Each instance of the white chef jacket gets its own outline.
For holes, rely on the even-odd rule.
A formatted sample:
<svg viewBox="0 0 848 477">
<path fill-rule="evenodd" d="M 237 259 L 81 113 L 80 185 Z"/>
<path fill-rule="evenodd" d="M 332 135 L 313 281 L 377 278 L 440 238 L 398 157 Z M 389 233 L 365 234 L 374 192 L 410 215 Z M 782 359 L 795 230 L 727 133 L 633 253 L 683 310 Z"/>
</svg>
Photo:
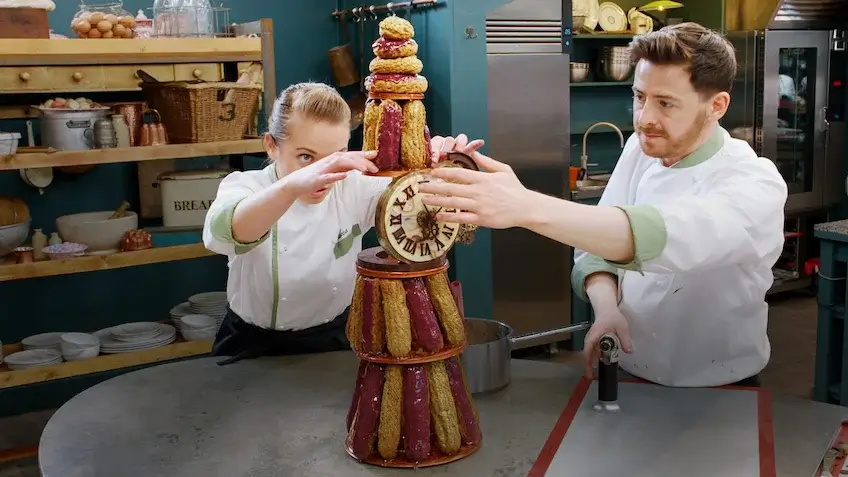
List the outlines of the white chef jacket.
<svg viewBox="0 0 848 477">
<path fill-rule="evenodd" d="M 671 168 L 644 154 L 634 133 L 629 139 L 598 205 L 620 207 L 629 217 L 634 238 L 635 260 L 629 264 L 612 263 L 577 249 L 572 277 L 573 289 L 586 301 L 584 283 L 587 276 L 596 272 L 610 272 L 619 278 L 619 309 L 628 320 L 633 348 L 632 354 L 621 354 L 620 368 L 643 379 L 668 386 L 695 387 L 726 385 L 756 375 L 766 366 L 771 352 L 767 332 L 768 307 L 764 298 L 773 281 L 772 268 L 781 253 L 784 242 L 784 208 L 787 197 L 787 185 L 770 159 L 759 158 L 746 142 L 731 138 L 725 130 L 717 126 L 714 135 L 700 148 Z"/>
<path fill-rule="evenodd" d="M 377 201 L 390 182 L 388 178 L 367 177 L 355 172 L 333 186 L 323 202 L 310 206 L 296 201 L 264 237 L 252 243 L 240 243 L 232 237 L 232 221 L 234 210 L 241 200 L 272 185 L 277 180 L 275 168 L 273 164 L 261 170 L 230 173 L 221 183 L 217 195 L 206 216 L 203 232 L 203 243 L 210 251 L 229 256 L 227 294 L 231 309 L 245 321 L 265 329 L 286 330 L 300 330 L 329 322 L 342 313 L 351 301 L 356 275 L 355 258 L 362 248 L 362 235 L 373 227 Z"/>
</svg>

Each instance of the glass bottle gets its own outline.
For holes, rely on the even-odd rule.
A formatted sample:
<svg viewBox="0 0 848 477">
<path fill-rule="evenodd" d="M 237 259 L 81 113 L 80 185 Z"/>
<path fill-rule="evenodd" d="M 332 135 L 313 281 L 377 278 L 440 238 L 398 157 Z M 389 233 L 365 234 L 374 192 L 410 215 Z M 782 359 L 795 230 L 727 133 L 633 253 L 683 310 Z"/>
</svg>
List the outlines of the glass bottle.
<svg viewBox="0 0 848 477">
<path fill-rule="evenodd" d="M 55 245 L 63 243 L 62 239 L 61 238 L 58 234 L 57 232 L 52 232 L 48 241 L 49 245 Z"/>
<path fill-rule="evenodd" d="M 123 115 L 119 114 L 111 115 L 111 119 L 116 139 L 116 146 L 119 148 L 126 148 L 131 146 L 129 128 Z"/>
<path fill-rule="evenodd" d="M 33 257 L 35 261 L 44 260 L 46 256 L 43 250 L 47 245 L 47 238 L 42 231 L 42 229 L 39 228 L 35 229 L 32 237 Z"/>
</svg>

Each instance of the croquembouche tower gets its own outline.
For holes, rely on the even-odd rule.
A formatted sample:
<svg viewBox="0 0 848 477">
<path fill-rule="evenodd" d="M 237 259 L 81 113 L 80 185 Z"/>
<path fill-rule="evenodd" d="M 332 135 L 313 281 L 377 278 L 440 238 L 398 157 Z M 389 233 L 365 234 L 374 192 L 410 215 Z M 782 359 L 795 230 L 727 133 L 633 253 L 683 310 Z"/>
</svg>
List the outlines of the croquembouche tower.
<svg viewBox="0 0 848 477">
<path fill-rule="evenodd" d="M 369 94 L 364 123 L 364 150 L 378 150 L 376 162 L 381 175 L 395 178 L 377 203 L 376 230 L 381 246 L 361 251 L 357 261 L 358 276 L 349 313 L 347 335 L 360 364 L 346 425 L 348 432 L 346 451 L 354 458 L 373 465 L 411 468 L 443 464 L 463 458 L 480 448 L 482 438 L 473 399 L 467 388 L 459 356 L 466 344 L 461 292 L 457 283 L 449 284 L 447 253 L 460 236 L 463 225 L 438 221 L 435 209 L 422 204 L 418 189 L 419 184 L 430 180 L 431 156 L 423 97 L 429 83 L 423 76 L 412 24 L 398 16 L 389 16 L 380 23 L 380 38 L 372 45 L 376 57 L 370 64 L 371 75 L 365 80 Z M 476 167 L 467 157 L 459 155 L 439 162 L 439 166 Z"/>
</svg>

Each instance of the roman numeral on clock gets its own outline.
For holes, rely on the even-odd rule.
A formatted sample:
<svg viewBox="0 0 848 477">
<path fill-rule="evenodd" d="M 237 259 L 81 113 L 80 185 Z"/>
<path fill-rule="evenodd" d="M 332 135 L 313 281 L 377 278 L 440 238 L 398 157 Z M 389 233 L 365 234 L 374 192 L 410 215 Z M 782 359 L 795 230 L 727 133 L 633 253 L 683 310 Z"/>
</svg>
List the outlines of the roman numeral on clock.
<svg viewBox="0 0 848 477">
<path fill-rule="evenodd" d="M 402 225 L 402 218 L 400 214 L 391 214 L 389 220 L 389 226 L 398 226 Z"/>
<path fill-rule="evenodd" d="M 442 228 L 442 235 L 449 239 L 452 238 L 454 233 L 456 229 L 453 227 L 447 225 L 443 225 Z"/>
<path fill-rule="evenodd" d="M 393 237 L 395 238 L 396 242 L 400 244 L 401 243 L 407 238 L 404 231 L 403 227 L 397 227 L 392 233 Z"/>
<path fill-rule="evenodd" d="M 430 244 L 426 242 L 421 242 L 419 247 L 421 256 L 428 256 L 432 255 Z"/>
<path fill-rule="evenodd" d="M 417 247 L 417 242 L 414 241 L 408 238 L 404 241 L 403 247 L 404 251 L 409 252 L 407 253 L 413 254 L 415 251 Z"/>
</svg>

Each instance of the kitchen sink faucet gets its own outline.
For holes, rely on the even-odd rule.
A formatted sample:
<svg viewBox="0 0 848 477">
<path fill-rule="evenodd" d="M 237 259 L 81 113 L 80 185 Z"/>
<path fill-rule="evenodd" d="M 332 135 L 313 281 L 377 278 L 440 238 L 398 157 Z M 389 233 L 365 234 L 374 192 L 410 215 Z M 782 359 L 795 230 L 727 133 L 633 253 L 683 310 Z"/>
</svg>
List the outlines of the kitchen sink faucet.
<svg viewBox="0 0 848 477">
<path fill-rule="evenodd" d="M 590 178 L 588 169 L 590 165 L 595 167 L 599 164 L 588 164 L 589 157 L 587 153 L 587 138 L 591 131 L 597 127 L 602 126 L 608 126 L 616 131 L 620 139 L 621 146 L 623 149 L 625 142 L 622 131 L 615 124 L 608 122 L 598 122 L 591 125 L 584 133 L 582 141 L 581 167 L 584 175 L 583 180 L 587 180 Z"/>
</svg>

